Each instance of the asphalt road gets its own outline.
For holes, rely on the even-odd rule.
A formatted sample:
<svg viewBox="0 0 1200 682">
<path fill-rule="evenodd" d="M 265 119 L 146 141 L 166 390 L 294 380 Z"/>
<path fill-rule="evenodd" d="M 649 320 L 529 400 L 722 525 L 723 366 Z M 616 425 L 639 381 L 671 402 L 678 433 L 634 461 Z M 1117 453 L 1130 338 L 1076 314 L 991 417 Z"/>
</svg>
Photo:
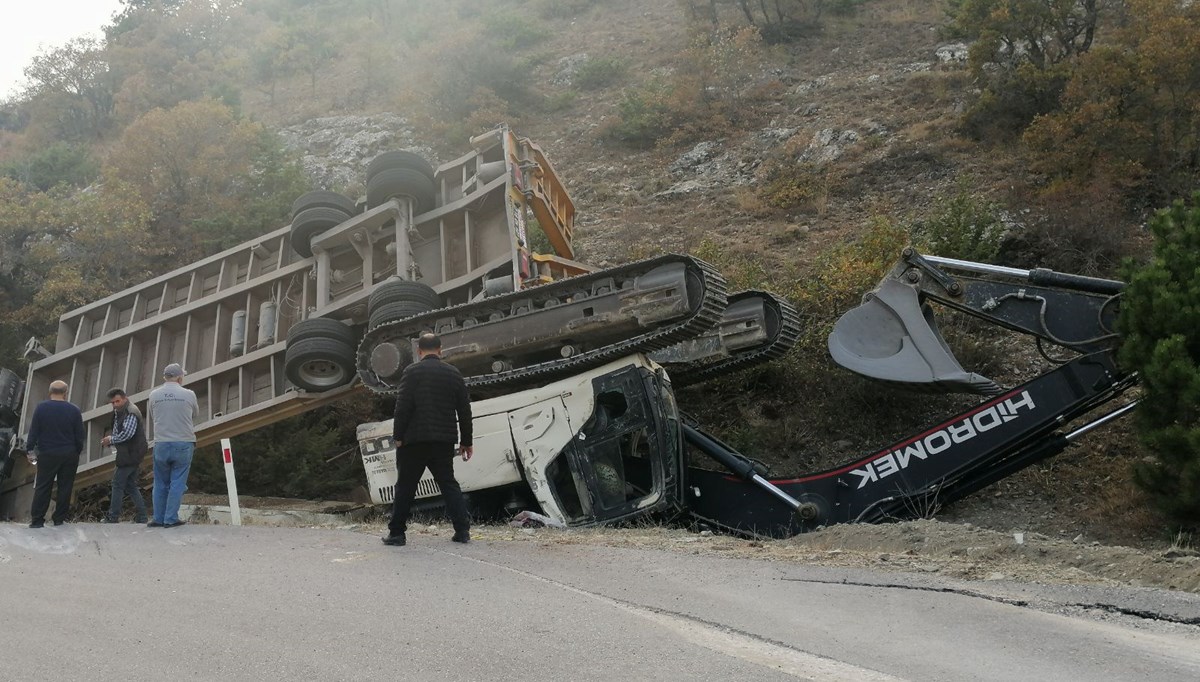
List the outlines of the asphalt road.
<svg viewBox="0 0 1200 682">
<path fill-rule="evenodd" d="M 384 547 L 374 536 L 348 531 L 187 525 L 173 529 L 83 524 L 38 530 L 0 523 L 0 619 L 4 633 L 4 679 L 358 680 L 363 679 L 460 680 L 672 680 L 1200 680 L 1200 598 L 1168 592 L 950 582 L 931 577 L 816 568 L 799 565 L 570 544 L 499 541 L 454 545 L 443 537 L 415 535 L 407 548 Z"/>
</svg>

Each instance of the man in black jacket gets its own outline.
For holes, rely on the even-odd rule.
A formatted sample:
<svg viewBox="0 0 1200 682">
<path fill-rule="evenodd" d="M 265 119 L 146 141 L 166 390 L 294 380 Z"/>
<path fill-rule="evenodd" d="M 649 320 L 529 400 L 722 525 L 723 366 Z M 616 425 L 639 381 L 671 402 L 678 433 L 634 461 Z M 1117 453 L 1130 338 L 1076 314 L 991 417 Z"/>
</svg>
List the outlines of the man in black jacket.
<svg viewBox="0 0 1200 682">
<path fill-rule="evenodd" d="M 101 519 L 102 523 L 118 523 L 126 492 L 135 506 L 135 522 L 145 524 L 148 520 L 146 504 L 137 482 L 140 466 L 148 449 L 144 419 L 136 405 L 129 401 L 126 393 L 121 388 L 112 388 L 107 395 L 113 410 L 113 424 L 110 435 L 103 438 L 101 444 L 114 449 L 116 469 L 113 476 L 110 508 L 107 515 Z"/>
<path fill-rule="evenodd" d="M 411 506 L 420 478 L 428 467 L 440 490 L 454 527 L 453 542 L 469 543 L 469 516 L 461 489 L 453 474 L 454 444 L 459 443 L 458 453 L 466 463 L 473 455 L 471 406 L 464 380 L 458 368 L 441 361 L 441 340 L 433 333 L 425 333 L 418 340 L 419 361 L 406 368 L 401 377 L 395 407 L 393 435 L 397 449 L 398 480 L 395 487 L 394 504 L 388 536 L 382 539 L 387 545 L 402 546 L 407 542 L 405 534 Z"/>
<path fill-rule="evenodd" d="M 26 443 L 27 450 L 34 455 L 37 469 L 31 511 L 31 528 L 42 528 L 51 498 L 51 490 L 57 480 L 57 493 L 53 521 L 55 526 L 61 526 L 69 515 L 73 486 L 81 453 L 86 442 L 81 410 L 67 400 L 68 384 L 58 379 L 49 385 L 49 399 L 40 403 L 34 410 Z"/>
</svg>

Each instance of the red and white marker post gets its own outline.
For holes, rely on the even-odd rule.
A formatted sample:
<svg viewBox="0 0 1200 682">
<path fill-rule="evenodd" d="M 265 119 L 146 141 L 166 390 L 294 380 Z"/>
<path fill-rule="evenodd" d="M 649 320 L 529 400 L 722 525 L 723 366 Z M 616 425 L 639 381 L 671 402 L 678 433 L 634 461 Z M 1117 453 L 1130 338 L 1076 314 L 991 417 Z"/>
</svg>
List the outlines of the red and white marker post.
<svg viewBox="0 0 1200 682">
<path fill-rule="evenodd" d="M 232 525 L 241 526 L 241 519 L 233 460 L 230 439 L 224 437 L 221 441 L 221 447 L 228 489 L 229 505 L 231 513 L 231 521 Z"/>
</svg>

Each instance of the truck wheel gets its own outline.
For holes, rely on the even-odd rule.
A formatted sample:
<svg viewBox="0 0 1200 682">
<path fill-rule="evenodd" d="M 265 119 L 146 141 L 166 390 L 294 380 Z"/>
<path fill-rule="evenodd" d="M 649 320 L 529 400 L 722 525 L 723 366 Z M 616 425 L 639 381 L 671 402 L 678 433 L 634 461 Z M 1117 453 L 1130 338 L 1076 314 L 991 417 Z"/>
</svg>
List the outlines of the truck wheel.
<svg viewBox="0 0 1200 682">
<path fill-rule="evenodd" d="M 355 349 L 350 345 L 338 339 L 311 337 L 289 344 L 285 353 L 284 368 L 285 374 L 289 381 L 298 388 L 311 392 L 324 392 L 348 384 L 355 375 Z"/>
<path fill-rule="evenodd" d="M 358 342 L 358 335 L 353 328 L 337 320 L 328 318 L 311 318 L 294 324 L 287 333 L 287 342 L 289 346 L 296 342 L 311 338 L 321 338 L 337 340 L 351 346 L 356 346 Z"/>
<path fill-rule="evenodd" d="M 389 303 L 379 307 L 376 311 L 370 314 L 369 328 L 373 328 L 386 323 L 404 319 L 425 313 L 435 309 L 423 302 L 407 300 L 402 300 Z"/>
<path fill-rule="evenodd" d="M 338 225 L 350 218 L 351 214 L 338 209 L 321 206 L 315 206 L 304 210 L 294 216 L 291 228 L 291 244 L 294 251 L 305 258 L 312 257 L 311 239 L 318 234 Z"/>
<path fill-rule="evenodd" d="M 373 208 L 382 204 L 394 197 L 409 197 L 415 202 L 414 214 L 423 213 L 433 208 L 434 202 L 435 187 L 432 179 L 419 171 L 408 168 L 389 168 L 368 177 L 367 188 L 367 205 Z"/>
<path fill-rule="evenodd" d="M 415 153 L 404 150 L 387 152 L 378 155 L 368 164 L 367 175 L 371 177 L 384 170 L 399 168 L 406 168 L 418 171 L 432 180 L 435 172 L 433 167 L 426 159 Z"/>
<path fill-rule="evenodd" d="M 340 210 L 350 215 L 355 215 L 358 211 L 356 203 L 348 197 L 339 193 L 325 190 L 317 190 L 305 193 L 296 199 L 292 205 L 291 213 L 293 217 L 309 208 L 318 207 Z"/>
<path fill-rule="evenodd" d="M 390 279 L 376 286 L 369 296 L 368 305 L 369 314 L 388 304 L 401 301 L 411 301 L 427 304 L 432 310 L 441 307 L 440 296 L 429 286 L 420 282 L 397 279 Z"/>
</svg>

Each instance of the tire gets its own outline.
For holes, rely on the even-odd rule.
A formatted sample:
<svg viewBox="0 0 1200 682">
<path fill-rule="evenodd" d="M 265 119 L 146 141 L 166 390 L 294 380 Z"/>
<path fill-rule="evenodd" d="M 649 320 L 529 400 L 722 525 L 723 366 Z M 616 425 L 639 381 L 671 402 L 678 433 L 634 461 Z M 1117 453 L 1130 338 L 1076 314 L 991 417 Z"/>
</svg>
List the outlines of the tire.
<svg viewBox="0 0 1200 682">
<path fill-rule="evenodd" d="M 436 309 L 421 302 L 411 301 L 396 301 L 379 307 L 376 311 L 370 314 L 369 328 L 373 328 L 385 323 L 408 318 Z"/>
<path fill-rule="evenodd" d="M 408 151 L 392 151 L 382 153 L 373 158 L 367 169 L 367 176 L 372 177 L 384 170 L 399 168 L 405 168 L 418 171 L 433 181 L 435 170 L 429 162 L 418 154 Z"/>
<path fill-rule="evenodd" d="M 298 388 L 311 392 L 324 392 L 350 383 L 356 375 L 355 356 L 354 347 L 338 339 L 312 337 L 289 343 L 285 354 L 284 367 L 285 374 L 289 381 Z"/>
<path fill-rule="evenodd" d="M 292 205 L 291 213 L 293 217 L 307 209 L 317 207 L 334 209 L 343 211 L 350 215 L 357 214 L 358 210 L 356 203 L 351 199 L 339 193 L 323 190 L 318 190 L 305 193 L 296 199 Z"/>
<path fill-rule="evenodd" d="M 406 300 L 428 304 L 433 310 L 441 306 L 440 296 L 429 286 L 420 282 L 397 279 L 389 279 L 375 287 L 368 298 L 368 308 L 369 314 L 387 304 Z"/>
<path fill-rule="evenodd" d="M 380 205 L 394 197 L 403 196 L 410 197 L 415 203 L 414 214 L 424 213 L 433 208 L 435 189 L 433 180 L 419 171 L 407 168 L 393 168 L 383 170 L 369 177 L 367 185 L 367 205 L 372 208 Z"/>
<path fill-rule="evenodd" d="M 305 209 L 293 218 L 291 229 L 291 244 L 294 251 L 305 258 L 312 257 L 311 239 L 318 234 L 339 224 L 350 218 L 352 215 L 341 210 L 320 206 Z"/>
<path fill-rule="evenodd" d="M 358 335 L 353 328 L 337 320 L 326 318 L 312 318 L 295 323 L 289 330 L 287 336 L 287 343 L 289 347 L 293 343 L 312 338 L 321 338 L 337 340 L 351 346 L 356 346 L 358 342 Z"/>
</svg>

